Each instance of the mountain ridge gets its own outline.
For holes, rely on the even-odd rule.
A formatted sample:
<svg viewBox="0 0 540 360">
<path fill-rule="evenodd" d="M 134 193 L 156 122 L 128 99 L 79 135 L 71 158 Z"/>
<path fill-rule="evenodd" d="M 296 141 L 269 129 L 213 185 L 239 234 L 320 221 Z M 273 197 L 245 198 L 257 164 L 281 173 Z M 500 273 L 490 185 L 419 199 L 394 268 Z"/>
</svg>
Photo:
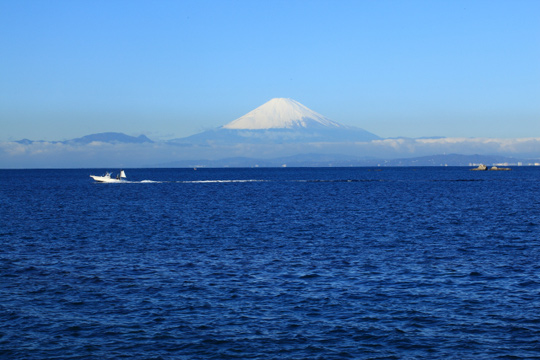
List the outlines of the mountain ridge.
<svg viewBox="0 0 540 360">
<path fill-rule="evenodd" d="M 277 98 L 269 101 L 243 116 L 223 126 L 178 139 L 153 141 L 144 135 L 132 136 L 117 132 L 107 132 L 92 134 L 64 141 L 32 141 L 27 139 L 0 143 L 0 166 L 17 168 L 26 167 L 48 167 L 93 166 L 104 164 L 118 164 L 122 167 L 154 167 L 158 164 L 176 167 L 188 166 L 229 167 L 279 166 L 467 166 L 474 163 L 495 164 L 540 164 L 540 158 L 528 161 L 537 157 L 540 142 L 540 138 L 517 139 L 512 141 L 492 139 L 447 138 L 439 136 L 416 138 L 399 137 L 393 138 L 383 138 L 358 127 L 341 125 L 313 111 L 292 99 Z M 470 154 L 466 155 L 437 155 L 433 154 Z M 515 158 L 501 157 L 512 154 Z"/>
<path fill-rule="evenodd" d="M 84 144 L 89 144 L 93 142 L 113 143 L 129 143 L 134 144 L 149 143 L 153 143 L 155 142 L 144 135 L 140 135 L 137 137 L 127 135 L 123 133 L 117 132 L 104 132 L 100 133 L 96 133 L 87 135 L 77 138 L 61 141 L 55 141 L 35 140 L 23 139 L 14 142 L 24 145 L 28 145 L 34 143 L 46 143 L 67 144 L 71 143 Z"/>
<path fill-rule="evenodd" d="M 381 139 L 380 137 L 359 127 L 347 126 L 331 120 L 292 99 L 280 98 L 274 98 L 239 118 L 223 126 L 186 137 L 169 140 L 174 144 L 231 144 L 236 143 L 259 144 L 307 143 L 320 142 L 363 142 Z"/>
<path fill-rule="evenodd" d="M 147 142 L 152 143 L 154 142 L 144 135 L 140 135 L 137 137 L 127 135 L 123 133 L 113 132 L 102 132 L 104 133 L 99 133 L 87 135 L 79 138 L 72 139 L 71 142 L 75 142 L 79 143 L 86 144 L 97 141 L 100 142 L 112 143 L 116 142 L 121 143 L 145 143 Z"/>
</svg>

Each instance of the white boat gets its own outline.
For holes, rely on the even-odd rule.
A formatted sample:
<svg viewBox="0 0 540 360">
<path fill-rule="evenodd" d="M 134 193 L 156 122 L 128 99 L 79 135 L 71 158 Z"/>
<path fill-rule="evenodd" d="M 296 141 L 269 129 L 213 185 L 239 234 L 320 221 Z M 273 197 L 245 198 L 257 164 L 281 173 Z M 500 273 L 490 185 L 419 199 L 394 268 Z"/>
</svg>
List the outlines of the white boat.
<svg viewBox="0 0 540 360">
<path fill-rule="evenodd" d="M 107 172 L 102 176 L 91 175 L 89 176 L 95 180 L 95 181 L 100 182 L 111 183 L 120 182 L 124 181 L 122 179 L 127 177 L 124 171 L 125 170 L 119 170 L 121 171 L 117 174 L 116 178 L 111 177 L 112 173 L 108 172 Z"/>
</svg>

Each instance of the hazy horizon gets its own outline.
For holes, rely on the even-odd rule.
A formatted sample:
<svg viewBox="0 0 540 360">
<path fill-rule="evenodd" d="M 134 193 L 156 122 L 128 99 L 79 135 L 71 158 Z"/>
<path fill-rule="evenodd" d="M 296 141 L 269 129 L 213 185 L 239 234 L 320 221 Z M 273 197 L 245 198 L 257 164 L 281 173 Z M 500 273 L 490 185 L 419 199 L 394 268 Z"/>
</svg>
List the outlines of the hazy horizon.
<svg viewBox="0 0 540 360">
<path fill-rule="evenodd" d="M 298 166 L 314 165 L 325 166 L 336 164 L 356 166 L 387 164 L 389 160 L 449 154 L 471 155 L 465 163 L 474 163 L 479 155 L 491 155 L 495 163 L 506 162 L 498 159 L 513 158 L 513 164 L 524 160 L 533 164 L 540 163 L 540 137 L 515 138 L 511 139 L 449 137 L 395 138 L 382 138 L 375 134 L 335 122 L 291 99 L 273 99 L 226 125 L 185 138 L 178 138 L 171 141 L 153 141 L 146 136 L 132 137 L 116 132 L 97 133 L 66 141 L 28 141 L 0 142 L 0 168 L 69 168 L 115 166 L 126 167 L 153 167 L 185 165 L 189 167 L 210 164 L 214 166 L 257 166 L 262 163 L 268 166 L 278 166 L 286 164 L 288 159 Z M 249 158 L 253 161 L 229 161 L 233 158 Z M 428 159 L 427 164 L 436 164 Z M 463 164 L 464 159 L 460 158 L 459 163 Z M 362 159 L 380 159 L 375 161 Z"/>
</svg>

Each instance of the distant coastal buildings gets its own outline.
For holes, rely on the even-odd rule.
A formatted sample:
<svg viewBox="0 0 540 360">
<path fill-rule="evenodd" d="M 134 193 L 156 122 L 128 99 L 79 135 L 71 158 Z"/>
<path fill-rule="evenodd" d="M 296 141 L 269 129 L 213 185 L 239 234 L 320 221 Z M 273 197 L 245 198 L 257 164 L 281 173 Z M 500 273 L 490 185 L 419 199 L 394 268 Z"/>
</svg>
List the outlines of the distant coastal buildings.
<svg viewBox="0 0 540 360">
<path fill-rule="evenodd" d="M 493 165 L 494 167 L 505 166 L 540 166 L 540 163 L 538 162 L 531 162 L 527 163 L 519 162 L 513 163 L 506 162 L 502 163 L 494 163 Z M 480 166 L 484 164 L 476 163 L 471 163 L 473 162 L 469 163 L 469 166 Z"/>
</svg>

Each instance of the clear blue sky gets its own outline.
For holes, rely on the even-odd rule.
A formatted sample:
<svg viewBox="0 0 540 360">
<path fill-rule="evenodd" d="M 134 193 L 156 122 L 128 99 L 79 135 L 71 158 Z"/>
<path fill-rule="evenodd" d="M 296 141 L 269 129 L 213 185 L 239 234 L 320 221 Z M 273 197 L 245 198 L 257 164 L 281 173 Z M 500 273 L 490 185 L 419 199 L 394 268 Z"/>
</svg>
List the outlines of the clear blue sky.
<svg viewBox="0 0 540 360">
<path fill-rule="evenodd" d="M 105 131 L 117 131 L 132 135 L 146 134 L 154 139 L 181 137 L 226 124 L 274 97 L 290 97 L 337 122 L 361 127 L 383 137 L 410 136 L 519 137 L 540 136 L 540 0 L 440 1 L 360 1 L 256 1 L 113 1 L 50 1 L 0 0 L 0 141 L 28 139 L 62 140 Z"/>
</svg>

